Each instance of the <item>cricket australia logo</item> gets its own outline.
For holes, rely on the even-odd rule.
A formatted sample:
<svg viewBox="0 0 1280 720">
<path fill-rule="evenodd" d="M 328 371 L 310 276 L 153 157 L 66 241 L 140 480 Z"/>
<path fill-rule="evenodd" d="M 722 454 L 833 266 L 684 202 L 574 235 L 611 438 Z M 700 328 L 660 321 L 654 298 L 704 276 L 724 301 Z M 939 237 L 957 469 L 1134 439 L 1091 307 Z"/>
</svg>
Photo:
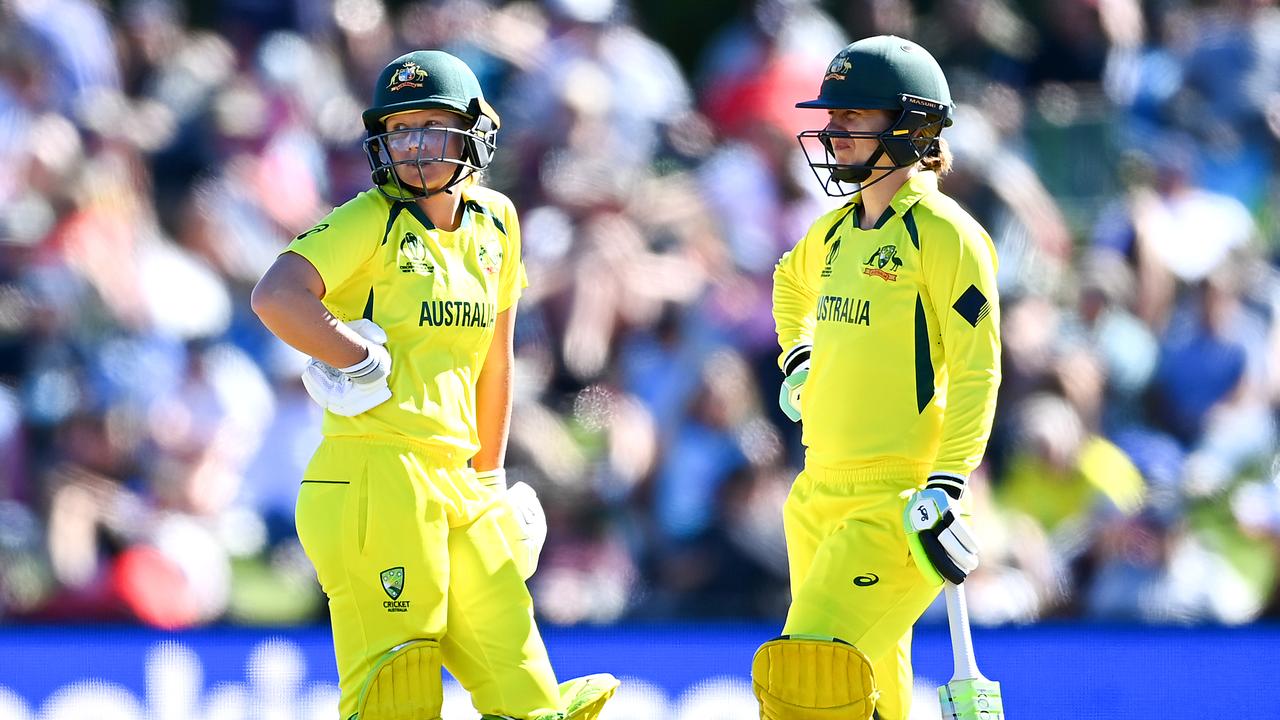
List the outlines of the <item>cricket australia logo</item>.
<svg viewBox="0 0 1280 720">
<path fill-rule="evenodd" d="M 840 238 L 835 238 L 825 258 L 825 266 L 821 274 L 822 277 L 830 277 L 832 270 L 832 266 L 838 256 L 840 248 Z"/>
<path fill-rule="evenodd" d="M 478 261 L 482 270 L 488 275 L 492 275 L 498 272 L 501 266 L 503 255 L 501 247 L 496 245 L 491 249 L 484 246 L 480 245 L 477 252 Z"/>
<path fill-rule="evenodd" d="M 398 263 L 400 271 L 405 273 L 434 274 L 435 266 L 427 259 L 427 252 L 424 242 L 414 233 L 407 231 L 400 242 Z"/>
<path fill-rule="evenodd" d="M 420 67 L 414 62 L 406 61 L 392 76 L 388 83 L 387 89 L 393 93 L 405 88 L 423 88 L 423 82 L 428 76 L 428 72 Z"/>
<path fill-rule="evenodd" d="M 864 264 L 863 273 L 866 275 L 879 277 L 886 281 L 893 282 L 897 280 L 897 272 L 903 265 L 902 260 L 898 257 L 895 245 L 886 245 L 877 249 Z M 885 270 L 886 266 L 891 266 L 891 270 Z"/>
<path fill-rule="evenodd" d="M 383 589 L 391 600 L 382 602 L 384 607 L 388 612 L 408 612 L 409 601 L 398 601 L 403 591 L 405 580 L 405 571 L 403 566 L 386 569 L 380 573 L 380 579 Z"/>
<path fill-rule="evenodd" d="M 829 66 L 823 80 L 845 80 L 852 67 L 851 63 L 846 56 L 838 55 Z"/>
</svg>

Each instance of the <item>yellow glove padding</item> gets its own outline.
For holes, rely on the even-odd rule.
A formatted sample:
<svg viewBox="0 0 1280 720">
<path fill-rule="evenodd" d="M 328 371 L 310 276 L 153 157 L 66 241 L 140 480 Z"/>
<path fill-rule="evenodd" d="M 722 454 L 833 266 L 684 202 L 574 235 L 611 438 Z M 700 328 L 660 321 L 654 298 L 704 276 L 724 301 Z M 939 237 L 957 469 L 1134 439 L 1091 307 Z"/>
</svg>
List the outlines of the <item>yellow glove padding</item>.
<svg viewBox="0 0 1280 720">
<path fill-rule="evenodd" d="M 755 654 L 752 665 L 753 690 L 761 708 L 760 720 L 871 720 L 879 694 L 875 689 L 871 662 L 865 654 L 852 645 L 837 640 L 803 639 L 784 636 L 763 644 Z"/>
<path fill-rule="evenodd" d="M 423 639 L 410 641 L 388 651 L 373 668 L 361 691 L 357 705 L 358 709 L 357 720 L 441 720 L 443 693 L 441 670 L 442 660 L 438 641 Z"/>
<path fill-rule="evenodd" d="M 597 720 L 605 703 L 614 695 L 621 682 L 609 673 L 599 673 L 573 679 L 560 684 L 559 688 L 562 700 L 565 704 L 564 720 Z"/>
</svg>

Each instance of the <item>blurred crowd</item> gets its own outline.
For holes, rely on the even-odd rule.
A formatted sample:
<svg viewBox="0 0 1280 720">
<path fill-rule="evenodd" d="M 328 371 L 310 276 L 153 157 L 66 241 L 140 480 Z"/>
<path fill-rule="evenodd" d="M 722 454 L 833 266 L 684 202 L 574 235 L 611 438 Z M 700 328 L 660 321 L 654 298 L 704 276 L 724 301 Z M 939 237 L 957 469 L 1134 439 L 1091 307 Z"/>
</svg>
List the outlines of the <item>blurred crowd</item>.
<svg viewBox="0 0 1280 720">
<path fill-rule="evenodd" d="M 289 239 L 369 184 L 359 117 L 382 65 L 409 48 L 444 48 L 470 63 L 503 118 L 498 154 L 484 181 L 512 198 L 521 212 L 529 286 L 518 310 L 516 397 L 508 472 L 538 489 L 552 528 L 533 590 L 541 618 L 563 624 L 631 619 L 780 618 L 788 599 L 780 506 L 804 457 L 798 431 L 775 406 L 779 375 L 770 309 L 772 265 L 833 204 L 805 165 L 794 133 L 824 125 L 824 115 L 792 106 L 813 94 L 832 55 L 852 39 L 889 32 L 919 40 L 941 60 L 959 107 L 948 137 L 957 165 L 943 185 L 987 227 L 999 248 L 1005 372 L 993 438 L 971 494 L 984 564 L 968 583 L 975 621 L 993 624 L 1059 618 L 1238 623 L 1279 614 L 1280 486 L 1276 420 L 1280 402 L 1280 11 L 1271 0 L 931 0 L 654 0 L 180 1 L 0 0 L 0 508 L 0 619 L 5 621 L 124 620 L 172 628 L 211 622 L 314 623 L 326 617 L 321 594 L 293 533 L 292 509 L 302 469 L 319 439 L 319 415 L 297 379 L 305 359 L 271 337 L 249 310 L 248 291 Z"/>
</svg>

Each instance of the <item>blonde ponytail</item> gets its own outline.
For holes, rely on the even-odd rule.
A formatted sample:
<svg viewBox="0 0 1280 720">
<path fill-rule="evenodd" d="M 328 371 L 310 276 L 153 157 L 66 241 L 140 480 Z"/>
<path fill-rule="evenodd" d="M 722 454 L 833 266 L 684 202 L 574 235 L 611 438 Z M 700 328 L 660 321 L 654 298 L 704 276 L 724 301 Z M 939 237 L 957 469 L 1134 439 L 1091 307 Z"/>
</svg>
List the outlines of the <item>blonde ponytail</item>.
<svg viewBox="0 0 1280 720">
<path fill-rule="evenodd" d="M 952 155 L 946 139 L 938 138 L 934 145 L 920 160 L 921 165 L 924 169 L 933 171 L 940 176 L 947 174 L 952 169 Z"/>
</svg>

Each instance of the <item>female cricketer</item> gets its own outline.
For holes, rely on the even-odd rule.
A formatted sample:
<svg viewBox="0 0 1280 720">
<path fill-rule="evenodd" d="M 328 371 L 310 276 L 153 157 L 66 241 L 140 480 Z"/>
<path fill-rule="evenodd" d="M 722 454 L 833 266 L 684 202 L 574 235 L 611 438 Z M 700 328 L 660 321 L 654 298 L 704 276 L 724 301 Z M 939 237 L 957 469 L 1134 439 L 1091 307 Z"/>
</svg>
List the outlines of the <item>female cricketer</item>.
<svg viewBox="0 0 1280 720">
<path fill-rule="evenodd" d="M 753 659 L 753 684 L 763 717 L 772 720 L 908 718 L 912 686 L 910 629 L 947 581 L 959 584 L 977 565 L 976 550 L 956 507 L 988 441 L 1000 379 L 995 250 L 985 230 L 937 187 L 951 159 L 940 133 L 951 121 L 952 103 L 946 79 L 933 57 L 919 45 L 899 37 L 881 36 L 857 41 L 841 51 L 827 68 L 818 97 L 797 106 L 828 111 L 826 127 L 798 135 L 810 164 L 829 195 L 853 195 L 849 203 L 819 218 L 777 265 L 774 276 L 774 313 L 785 377 L 779 403 L 793 420 L 802 420 L 806 459 L 783 507 L 792 599 L 782 636 L 763 645 Z"/>
<path fill-rule="evenodd" d="M 443 664 L 461 684 L 485 718 L 556 720 L 595 718 L 618 684 L 606 673 L 558 685 L 535 623 L 526 580 L 536 560 L 505 496 L 504 460 L 511 405 L 513 327 L 517 301 L 525 285 L 517 216 L 508 198 L 478 185 L 476 174 L 490 163 L 500 122 L 472 71 L 458 58 L 440 51 L 417 51 L 398 58 L 382 71 L 363 119 L 369 134 L 364 144 L 375 184 L 294 239 L 255 287 L 252 306 L 270 331 L 314 360 L 303 375 L 309 392 L 324 407 L 323 440 L 304 473 L 296 510 L 298 534 L 328 598 L 341 691 L 340 717 L 349 720 L 420 720 L 441 717 Z"/>
</svg>

